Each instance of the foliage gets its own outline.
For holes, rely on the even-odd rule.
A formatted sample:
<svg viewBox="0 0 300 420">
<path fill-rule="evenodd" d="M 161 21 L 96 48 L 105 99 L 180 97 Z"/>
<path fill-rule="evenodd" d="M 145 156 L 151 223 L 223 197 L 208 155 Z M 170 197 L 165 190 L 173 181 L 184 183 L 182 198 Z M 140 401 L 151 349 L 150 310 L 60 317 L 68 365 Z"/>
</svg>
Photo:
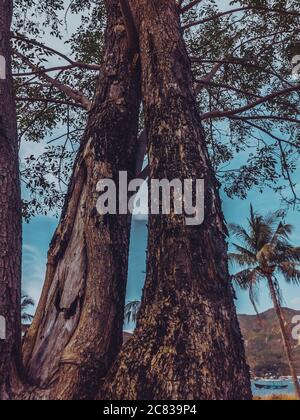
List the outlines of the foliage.
<svg viewBox="0 0 300 420">
<path fill-rule="evenodd" d="M 45 74 L 61 84 L 80 92 L 92 101 L 94 93 L 97 71 L 84 66 L 86 64 L 97 64 L 101 63 L 105 20 L 103 1 L 71 1 L 68 5 L 62 0 L 49 0 L 45 2 L 19 0 L 15 2 L 13 47 L 15 52 L 13 61 L 17 102 L 17 112 L 20 143 L 44 143 L 47 138 L 49 144 L 42 148 L 39 155 L 25 156 L 22 167 L 22 178 L 25 188 L 23 204 L 24 216 L 27 221 L 35 214 L 58 213 L 62 205 L 75 154 L 78 148 L 87 116 L 86 110 L 79 107 L 63 92 L 43 77 Z M 46 38 L 59 45 L 64 54 L 44 44 Z M 82 21 L 72 26 L 72 21 L 78 13 Z M 72 31 L 69 36 L 69 21 L 71 21 Z M 83 63 L 83 66 L 72 65 L 71 63 Z M 44 71 L 53 67 L 53 71 Z M 30 67 L 26 59 L 31 63 Z"/>
<path fill-rule="evenodd" d="M 184 15 L 184 26 L 194 25 L 186 30 L 185 35 L 192 60 L 195 78 L 200 83 L 197 87 L 199 108 L 202 115 L 213 163 L 219 177 L 229 197 L 238 196 L 244 199 L 250 189 L 255 188 L 260 191 L 270 187 L 280 194 L 285 203 L 294 205 L 300 204 L 295 188 L 295 175 L 297 170 L 300 145 L 299 130 L 299 88 L 300 74 L 297 80 L 293 74 L 293 58 L 300 54 L 300 33 L 299 29 L 300 3 L 277 0 L 233 0 L 229 6 L 219 1 L 208 0 L 201 2 Z M 292 92 L 274 96 L 270 100 L 254 105 L 269 95 L 282 91 L 291 86 L 295 88 Z M 228 10 L 237 10 L 237 12 L 219 15 Z"/>
<path fill-rule="evenodd" d="M 141 302 L 139 301 L 132 301 L 127 304 L 125 308 L 125 318 L 129 324 L 131 322 L 136 323 L 138 316 L 139 311 L 141 306 Z"/>
<path fill-rule="evenodd" d="M 297 171 L 300 146 L 299 127 L 299 80 L 293 74 L 294 58 L 300 55 L 300 3 L 283 0 L 234 0 L 229 3 L 218 0 L 205 0 L 197 1 L 186 0 L 178 2 L 182 7 L 181 21 L 193 68 L 198 104 L 214 169 L 225 191 L 230 197 L 238 196 L 244 199 L 252 188 L 261 192 L 270 187 L 279 194 L 286 205 L 296 206 L 300 204 L 297 194 L 295 176 Z M 37 213 L 43 214 L 54 209 L 58 210 L 62 202 L 61 180 L 57 178 L 57 161 L 65 176 L 64 182 L 68 183 L 67 179 L 87 118 L 87 111 L 60 87 L 67 86 L 92 101 L 97 77 L 97 68 L 101 64 L 106 16 L 103 0 L 48 0 L 44 3 L 33 0 L 16 0 L 14 22 L 14 67 L 20 142 L 42 143 L 49 138 L 57 152 L 49 153 L 45 150 L 36 159 L 35 171 L 30 170 L 33 160 L 25 160 L 22 176 L 26 190 L 24 204 L 24 216 L 28 218 Z M 47 182 L 37 168 L 43 168 L 42 159 L 48 160 L 51 155 L 55 162 L 53 166 L 54 170 Z M 52 168 L 48 161 L 45 166 Z"/>
</svg>

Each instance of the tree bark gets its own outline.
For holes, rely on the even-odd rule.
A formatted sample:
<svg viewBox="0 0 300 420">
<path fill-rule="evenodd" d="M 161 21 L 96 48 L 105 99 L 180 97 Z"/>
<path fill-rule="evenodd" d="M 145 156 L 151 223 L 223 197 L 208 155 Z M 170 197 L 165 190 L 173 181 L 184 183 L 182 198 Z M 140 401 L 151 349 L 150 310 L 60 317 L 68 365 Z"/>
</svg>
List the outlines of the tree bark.
<svg viewBox="0 0 300 420">
<path fill-rule="evenodd" d="M 6 339 L 0 339 L 0 399 L 10 398 L 17 372 L 21 373 L 20 353 L 21 343 L 21 318 L 20 314 L 21 298 L 21 200 L 19 170 L 16 114 L 11 67 L 10 30 L 13 7 L 13 2 L 8 0 L 0 0 L 0 54 L 1 58 L 0 97 L 0 311 L 2 332 L 6 323 Z"/>
<path fill-rule="evenodd" d="M 135 176 L 135 160 L 140 100 L 140 68 L 136 54 L 132 54 L 127 41 L 126 31 L 118 0 L 106 0 L 108 18 L 104 59 L 94 103 L 89 118 L 85 134 L 76 161 L 70 188 L 61 220 L 50 246 L 45 284 L 36 315 L 24 344 L 24 361 L 31 382 L 45 388 L 52 387 L 51 398 L 64 400 L 93 398 L 100 378 L 104 376 L 114 361 L 121 347 L 127 274 L 131 217 L 124 215 L 112 215 L 102 216 L 95 210 L 98 197 L 96 186 L 101 179 L 112 178 L 118 186 L 118 171 L 127 171 L 129 179 Z"/>
<path fill-rule="evenodd" d="M 149 142 L 150 179 L 205 179 L 205 222 L 200 226 L 187 226 L 184 217 L 173 214 L 165 216 L 150 215 L 146 284 L 144 289 L 141 309 L 134 335 L 125 347 L 107 378 L 101 394 L 101 398 L 133 400 L 246 400 L 251 399 L 251 391 L 249 369 L 246 363 L 244 348 L 236 313 L 227 262 L 226 231 L 219 196 L 219 189 L 210 163 L 192 86 L 193 80 L 190 63 L 180 27 L 179 12 L 175 0 L 132 0 L 131 4 L 139 34 L 142 65 L 142 85 L 146 126 Z"/>
<path fill-rule="evenodd" d="M 289 338 L 288 333 L 286 329 L 286 323 L 282 309 L 279 303 L 276 291 L 274 285 L 272 277 L 268 275 L 268 283 L 273 304 L 279 321 L 281 332 L 283 343 L 285 350 L 292 377 L 294 383 L 296 395 L 300 401 L 300 386 L 296 370 L 294 363 L 293 358 L 291 343 L 291 338 Z"/>
</svg>

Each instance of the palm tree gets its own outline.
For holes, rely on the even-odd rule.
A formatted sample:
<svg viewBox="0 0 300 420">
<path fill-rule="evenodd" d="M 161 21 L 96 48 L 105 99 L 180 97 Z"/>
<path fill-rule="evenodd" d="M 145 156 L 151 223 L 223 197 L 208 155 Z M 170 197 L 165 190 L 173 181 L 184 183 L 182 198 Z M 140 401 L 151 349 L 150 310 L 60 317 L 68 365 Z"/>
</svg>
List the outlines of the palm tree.
<svg viewBox="0 0 300 420">
<path fill-rule="evenodd" d="M 235 253 L 230 253 L 229 257 L 232 262 L 236 263 L 244 269 L 233 276 L 233 279 L 242 289 L 249 290 L 250 299 L 257 313 L 257 288 L 262 280 L 267 280 L 268 285 L 275 310 L 279 321 L 283 342 L 295 387 L 298 398 L 300 399 L 300 386 L 292 356 L 292 348 L 282 309 L 282 295 L 276 275 L 281 274 L 288 283 L 300 285 L 300 247 L 294 247 L 290 242 L 290 236 L 293 230 L 293 226 L 280 221 L 281 217 L 280 213 L 274 213 L 264 217 L 255 212 L 251 206 L 247 229 L 234 223 L 230 225 L 231 232 L 240 240 L 240 244 L 234 243 Z"/>
<path fill-rule="evenodd" d="M 29 314 L 26 312 L 29 307 L 33 307 L 35 304 L 35 303 L 32 298 L 29 297 L 26 293 L 22 292 L 21 301 L 21 315 L 22 323 L 25 323 L 30 322 L 33 320 L 33 316 L 30 314 Z"/>
</svg>

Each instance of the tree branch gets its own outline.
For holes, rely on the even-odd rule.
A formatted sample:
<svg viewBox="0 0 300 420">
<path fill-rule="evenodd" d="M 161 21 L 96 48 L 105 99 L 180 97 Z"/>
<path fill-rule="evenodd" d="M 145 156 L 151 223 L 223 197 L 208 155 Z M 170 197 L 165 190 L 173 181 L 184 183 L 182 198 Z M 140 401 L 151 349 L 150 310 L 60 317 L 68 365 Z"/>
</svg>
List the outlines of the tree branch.
<svg viewBox="0 0 300 420">
<path fill-rule="evenodd" d="M 83 93 L 68 86 L 51 77 L 41 71 L 40 75 L 43 79 L 50 83 L 61 92 L 65 94 L 79 104 L 88 111 L 91 109 L 92 103 Z M 25 64 L 35 72 L 39 72 L 40 69 L 34 64 L 24 55 L 14 50 L 14 55 L 21 59 Z"/>
<path fill-rule="evenodd" d="M 277 98 L 296 91 L 300 89 L 300 85 L 299 84 L 294 86 L 286 88 L 280 91 L 275 92 L 271 94 L 261 98 L 254 102 L 248 104 L 242 107 L 236 109 L 225 111 L 218 111 L 209 112 L 205 114 L 203 114 L 202 119 L 217 118 L 229 117 L 234 115 L 239 114 L 254 108 L 258 106 L 259 105 L 263 104 Z"/>
<path fill-rule="evenodd" d="M 210 81 L 206 81 L 205 83 L 202 79 L 196 82 L 199 83 L 199 87 L 196 91 L 197 94 L 201 91 L 204 86 L 205 89 L 206 85 L 214 87 L 221 89 L 225 89 L 236 92 L 243 95 L 252 97 L 257 98 L 261 98 L 261 96 L 256 94 L 252 92 L 246 91 L 242 89 L 223 83 L 218 83 Z"/>
<path fill-rule="evenodd" d="M 208 84 L 214 77 L 218 72 L 223 65 L 223 63 L 224 62 L 220 61 L 216 63 L 212 69 L 207 75 L 202 78 L 204 79 L 199 80 L 199 83 Z"/>
<path fill-rule="evenodd" d="M 300 13 L 295 11 L 291 11 L 276 9 L 272 9 L 264 7 L 254 6 L 244 6 L 246 7 L 241 7 L 226 11 L 218 13 L 216 15 L 209 17 L 193 22 L 187 24 L 182 27 L 183 30 L 186 30 L 192 27 L 207 23 L 214 20 L 224 16 L 244 11 L 251 11 L 249 10 L 257 11 L 280 14 L 285 15 L 291 15 L 296 17 L 300 17 Z"/>
<path fill-rule="evenodd" d="M 42 74 L 43 73 L 48 73 L 56 71 L 65 71 L 70 70 L 76 67 L 76 66 L 71 65 L 67 65 L 65 66 L 59 66 L 48 68 L 40 68 L 36 71 L 27 72 L 19 73 L 15 73 L 14 72 L 13 77 L 21 77 L 32 76 L 36 75 L 37 76 Z"/>
<path fill-rule="evenodd" d="M 269 115 L 257 114 L 257 115 L 237 116 L 232 116 L 228 117 L 229 119 L 236 120 L 244 121 L 255 120 L 266 120 L 283 121 L 298 124 L 300 124 L 300 119 L 284 116 L 273 115 Z"/>
<path fill-rule="evenodd" d="M 246 123 L 256 129 L 257 129 L 261 131 L 279 143 L 285 143 L 295 148 L 300 149 L 300 145 L 296 145 L 289 141 L 278 137 L 264 128 L 252 122 L 245 120 L 245 124 Z"/>
<path fill-rule="evenodd" d="M 61 72 L 73 69 L 74 68 L 76 68 L 77 67 L 72 65 L 68 65 L 66 66 L 59 66 L 48 68 L 39 68 L 39 70 L 34 72 L 33 72 L 13 73 L 13 77 L 21 77 L 32 76 L 37 76 L 41 74 L 42 73 L 47 73 L 59 71 Z M 33 77 L 34 80 L 35 77 Z"/>
<path fill-rule="evenodd" d="M 195 6 L 202 2 L 204 0 L 193 0 L 192 2 L 187 5 L 183 7 L 182 6 L 180 11 L 182 15 L 183 14 L 185 13 Z"/>
<path fill-rule="evenodd" d="M 285 170 L 286 175 L 286 179 L 288 180 L 294 199 L 293 202 L 295 203 L 300 200 L 299 199 L 296 193 L 295 189 L 295 185 L 293 181 L 292 180 L 291 176 L 287 159 L 281 142 L 279 142 L 279 149 L 280 147 L 282 165 L 283 173 Z M 283 175 L 284 177 L 284 172 Z"/>
<path fill-rule="evenodd" d="M 16 101 L 23 102 L 36 102 L 51 103 L 61 105 L 66 105 L 84 109 L 86 109 L 83 105 L 75 102 L 66 101 L 62 100 L 46 98 L 36 97 L 16 97 Z"/>
<path fill-rule="evenodd" d="M 268 69 L 261 66 L 256 63 L 252 63 L 244 60 L 244 59 L 237 57 L 231 56 L 224 60 L 213 60 L 201 59 L 197 57 L 191 57 L 191 61 L 195 63 L 203 64 L 204 63 L 210 63 L 214 64 L 214 63 L 238 65 L 245 66 L 243 67 L 249 68 L 258 69 L 257 70 L 270 76 L 273 76 L 277 78 L 283 83 L 291 87 L 295 86 L 287 80 L 285 79 L 273 69 Z"/>
<path fill-rule="evenodd" d="M 70 59 L 68 56 L 62 53 L 35 40 L 29 39 L 23 35 L 22 35 L 18 33 L 13 33 L 12 36 L 13 39 L 20 40 L 25 42 L 28 44 L 34 45 L 50 52 L 62 58 L 66 61 L 70 63 L 73 67 L 85 68 L 86 69 L 98 71 L 101 69 L 101 66 L 96 64 L 88 64 Z"/>
</svg>

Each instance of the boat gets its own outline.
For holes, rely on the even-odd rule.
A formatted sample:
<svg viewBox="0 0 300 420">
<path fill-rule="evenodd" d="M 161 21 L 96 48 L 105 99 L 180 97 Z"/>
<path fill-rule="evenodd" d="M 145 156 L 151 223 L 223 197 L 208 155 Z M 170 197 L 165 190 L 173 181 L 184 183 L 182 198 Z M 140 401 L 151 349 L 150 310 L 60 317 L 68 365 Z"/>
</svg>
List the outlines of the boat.
<svg viewBox="0 0 300 420">
<path fill-rule="evenodd" d="M 255 387 L 258 389 L 275 390 L 282 390 L 288 388 L 288 385 L 274 385 L 261 384 L 255 383 Z"/>
</svg>

